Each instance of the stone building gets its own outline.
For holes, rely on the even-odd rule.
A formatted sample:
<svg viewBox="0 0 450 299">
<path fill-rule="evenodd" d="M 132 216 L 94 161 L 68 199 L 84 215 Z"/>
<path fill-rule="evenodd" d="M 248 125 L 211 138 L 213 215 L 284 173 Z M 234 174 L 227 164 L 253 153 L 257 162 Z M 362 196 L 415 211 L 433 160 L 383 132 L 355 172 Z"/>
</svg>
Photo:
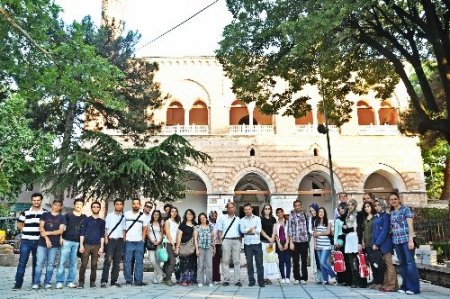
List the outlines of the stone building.
<svg viewBox="0 0 450 299">
<path fill-rule="evenodd" d="M 269 201 L 274 208 L 282 207 L 287 211 L 291 210 L 293 200 L 300 198 L 305 208 L 314 201 L 331 211 L 330 177 L 328 165 L 326 136 L 317 132 L 317 125 L 324 122 L 324 116 L 317 112 L 316 107 L 320 97 L 315 87 L 311 86 L 305 92 L 311 99 L 312 111 L 300 119 L 278 115 L 264 115 L 253 103 L 247 105 L 236 98 L 231 89 L 231 82 L 225 75 L 221 66 L 214 57 L 148 57 L 149 60 L 158 62 L 160 69 L 155 78 L 160 83 L 162 91 L 169 94 L 170 98 L 162 109 L 155 112 L 155 121 L 164 123 L 161 135 L 165 136 L 175 133 L 185 136 L 197 149 L 207 153 L 212 157 L 212 163 L 188 168 L 191 174 L 185 183 L 191 191 L 184 200 L 175 204 L 183 211 L 189 207 L 197 211 L 223 210 L 227 201 L 235 201 L 241 210 L 244 203 L 249 202 L 254 206 L 254 213 L 258 215 L 263 204 Z M 350 121 L 339 128 L 330 125 L 330 139 L 333 167 L 333 176 L 336 192 L 348 192 L 350 197 L 360 199 L 364 191 L 373 191 L 377 197 L 385 197 L 393 190 L 399 190 L 406 204 L 413 206 L 424 206 L 427 201 L 422 165 L 422 160 L 417 138 L 406 137 L 399 132 L 397 125 L 399 111 L 408 106 L 408 96 L 403 86 L 399 85 L 391 98 L 381 101 L 370 94 L 366 96 L 350 96 L 354 106 Z"/>
</svg>

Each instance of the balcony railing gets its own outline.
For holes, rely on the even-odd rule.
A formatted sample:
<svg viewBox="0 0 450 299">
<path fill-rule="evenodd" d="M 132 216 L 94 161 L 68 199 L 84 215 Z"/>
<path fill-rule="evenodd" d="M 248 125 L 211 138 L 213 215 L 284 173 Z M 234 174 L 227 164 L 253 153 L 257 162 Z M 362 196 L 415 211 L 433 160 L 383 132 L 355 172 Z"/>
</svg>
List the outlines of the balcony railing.
<svg viewBox="0 0 450 299">
<path fill-rule="evenodd" d="M 174 134 L 183 135 L 205 135 L 209 133 L 208 126 L 206 125 L 177 125 L 173 126 L 166 126 L 162 127 L 161 135 L 170 135 Z"/>
<path fill-rule="evenodd" d="M 311 125 L 296 125 L 296 132 L 300 134 L 319 134 L 317 126 Z M 335 125 L 328 125 L 329 131 L 331 133 L 339 134 L 339 128 Z"/>
<path fill-rule="evenodd" d="M 229 132 L 230 134 L 239 135 L 253 135 L 268 134 L 272 134 L 274 133 L 274 129 L 272 125 L 248 125 L 242 124 L 244 125 L 230 125 L 229 128 Z"/>
<path fill-rule="evenodd" d="M 400 132 L 397 125 L 359 125 L 358 130 L 358 134 L 361 135 L 398 135 L 401 133 Z"/>
</svg>

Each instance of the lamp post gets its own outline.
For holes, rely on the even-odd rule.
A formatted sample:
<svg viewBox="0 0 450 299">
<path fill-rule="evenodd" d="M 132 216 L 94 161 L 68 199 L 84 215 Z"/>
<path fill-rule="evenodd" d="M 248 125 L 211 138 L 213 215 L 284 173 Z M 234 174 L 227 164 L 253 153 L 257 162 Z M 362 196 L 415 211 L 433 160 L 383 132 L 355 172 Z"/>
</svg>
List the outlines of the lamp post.
<svg viewBox="0 0 450 299">
<path fill-rule="evenodd" d="M 329 170 L 331 189 L 331 197 L 332 211 L 334 211 L 336 202 L 336 192 L 334 183 L 333 172 L 333 168 L 331 152 L 330 140 L 329 133 L 328 119 L 327 110 L 325 102 L 325 94 L 323 91 L 323 81 L 322 83 L 323 108 L 325 122 L 325 126 L 324 124 L 320 124 L 318 125 L 318 129 L 319 133 L 327 135 L 326 136 L 327 144 L 328 156 Z"/>
</svg>

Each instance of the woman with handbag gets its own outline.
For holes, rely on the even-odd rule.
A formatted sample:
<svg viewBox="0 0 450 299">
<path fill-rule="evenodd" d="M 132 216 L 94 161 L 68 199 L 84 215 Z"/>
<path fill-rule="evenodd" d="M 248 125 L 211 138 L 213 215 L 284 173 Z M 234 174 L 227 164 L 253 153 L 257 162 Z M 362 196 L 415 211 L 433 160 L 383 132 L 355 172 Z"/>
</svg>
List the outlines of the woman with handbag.
<svg viewBox="0 0 450 299">
<path fill-rule="evenodd" d="M 163 238 L 162 229 L 163 231 L 162 224 L 162 213 L 158 210 L 154 210 L 151 216 L 150 222 L 147 229 L 148 235 L 147 242 L 146 246 L 149 253 L 149 257 L 154 269 L 153 283 L 157 284 L 161 282 L 163 278 L 164 274 L 161 269 L 160 262 L 157 258 L 156 251 L 160 245 L 161 246 Z"/>
<path fill-rule="evenodd" d="M 197 268 L 197 272 L 198 286 L 201 287 L 204 285 L 213 286 L 212 281 L 212 258 L 215 253 L 213 230 L 209 225 L 207 217 L 205 213 L 200 213 L 198 217 L 197 236 L 197 242 L 198 246 L 197 249 L 198 253 Z"/>
<path fill-rule="evenodd" d="M 342 229 L 346 219 L 348 211 L 347 207 L 347 203 L 341 202 L 337 207 L 339 217 L 335 219 L 334 232 L 334 246 L 336 251 L 340 251 L 344 256 L 344 260 L 345 270 L 342 272 L 337 272 L 337 283 L 346 286 L 350 286 L 352 283 L 352 278 L 351 267 L 348 255 L 345 254 L 345 235 Z"/>
<path fill-rule="evenodd" d="M 180 264 L 179 268 L 180 276 L 180 286 L 187 286 L 191 285 L 196 282 L 197 274 L 197 257 L 199 253 L 198 247 L 197 236 L 197 231 L 195 228 L 196 225 L 195 220 L 195 212 L 191 209 L 187 209 L 183 217 L 183 221 L 178 228 L 176 244 L 175 254 L 179 256 Z"/>
<path fill-rule="evenodd" d="M 360 287 L 361 289 L 366 287 L 364 280 L 360 277 L 358 269 L 358 258 L 357 256 L 359 251 L 357 229 L 357 203 L 355 199 L 349 199 L 348 202 L 348 213 L 344 224 L 342 228 L 343 233 L 346 234 L 345 241 L 345 254 L 348 258 L 350 262 L 352 275 L 352 282 L 351 287 L 354 288 Z"/>
<path fill-rule="evenodd" d="M 373 203 L 370 201 L 368 201 L 363 204 L 363 211 L 364 215 L 363 222 L 363 231 L 362 246 L 363 250 L 367 255 L 372 270 L 373 276 L 373 280 L 368 286 L 368 288 L 375 289 L 379 289 L 383 283 L 384 273 L 384 264 L 381 253 L 377 250 L 373 250 L 372 235 L 373 237 L 373 223 L 375 218 L 374 216 L 376 213 Z"/>
<path fill-rule="evenodd" d="M 374 203 L 376 214 L 374 218 L 372 238 L 373 248 L 374 251 L 379 251 L 382 255 L 385 267 L 384 277 L 380 291 L 387 292 L 393 292 L 398 290 L 398 284 L 396 271 L 392 259 L 393 246 L 392 241 L 392 237 L 390 233 L 390 215 L 386 211 L 386 200 L 379 198 Z"/>
<path fill-rule="evenodd" d="M 164 264 L 165 274 L 163 281 L 166 285 L 171 286 L 173 285 L 171 278 L 175 267 L 176 259 L 175 253 L 176 247 L 176 243 L 177 235 L 180 219 L 177 208 L 173 206 L 170 209 L 170 218 L 166 220 L 164 224 L 165 240 L 165 246 L 169 257 L 166 263 Z"/>
</svg>

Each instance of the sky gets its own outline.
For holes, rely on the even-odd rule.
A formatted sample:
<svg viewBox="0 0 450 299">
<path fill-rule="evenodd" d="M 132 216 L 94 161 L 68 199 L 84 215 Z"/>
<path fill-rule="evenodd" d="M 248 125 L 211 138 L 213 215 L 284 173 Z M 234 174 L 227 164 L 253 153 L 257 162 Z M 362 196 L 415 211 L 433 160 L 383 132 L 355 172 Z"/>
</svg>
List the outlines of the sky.
<svg viewBox="0 0 450 299">
<path fill-rule="evenodd" d="M 185 56 L 214 55 L 214 50 L 218 48 L 224 26 L 232 21 L 231 13 L 226 9 L 226 0 L 220 0 L 216 3 L 189 21 L 156 41 L 140 49 L 139 48 L 166 31 L 180 23 L 213 2 L 215 0 L 120 0 L 123 6 L 120 10 L 126 25 L 126 30 L 136 30 L 142 35 L 135 55 L 139 57 L 150 56 Z M 96 24 L 100 24 L 101 8 L 101 0 L 54 0 L 64 10 L 61 16 L 66 23 L 70 23 L 75 20 L 80 21 L 85 15 L 90 15 Z"/>
</svg>

